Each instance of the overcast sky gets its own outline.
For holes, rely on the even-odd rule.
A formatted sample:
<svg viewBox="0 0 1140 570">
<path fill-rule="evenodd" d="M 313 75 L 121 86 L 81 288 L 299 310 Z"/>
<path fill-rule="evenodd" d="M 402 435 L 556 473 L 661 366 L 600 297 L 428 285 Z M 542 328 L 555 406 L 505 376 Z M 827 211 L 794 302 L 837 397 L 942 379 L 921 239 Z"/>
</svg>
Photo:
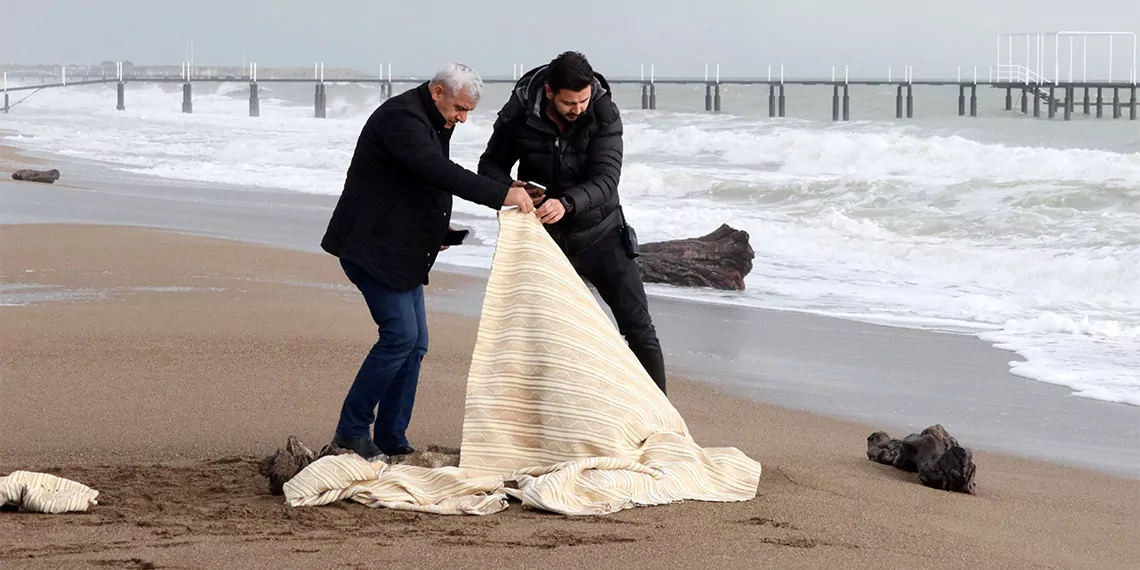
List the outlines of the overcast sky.
<svg viewBox="0 0 1140 570">
<path fill-rule="evenodd" d="M 381 62 L 392 62 L 395 75 L 428 74 L 448 60 L 464 60 L 486 76 L 511 75 L 513 62 L 534 66 L 569 48 L 583 51 L 599 71 L 610 76 L 638 76 L 641 64 L 655 63 L 658 76 L 702 75 L 706 64 L 721 64 L 722 76 L 765 75 L 768 64 L 784 64 L 789 76 L 829 76 L 832 65 L 850 65 L 852 76 L 885 76 L 887 65 L 913 64 L 916 77 L 953 77 L 957 66 L 969 71 L 976 64 L 983 75 L 995 58 L 996 32 L 1075 30 L 1140 32 L 1140 0 L 954 0 L 939 2 L 924 0 L 576 0 L 565 1 L 465 0 L 388 1 L 377 0 L 6 0 L 0 14 L 5 25 L 0 37 L 0 63 L 83 63 L 125 59 L 140 64 L 180 63 L 188 40 L 194 40 L 197 65 L 238 65 L 255 60 L 262 66 L 309 66 L 323 60 L 327 68 L 348 66 L 375 74 Z M 1123 36 L 1114 41 L 1114 74 L 1125 79 L 1132 64 L 1132 40 Z M 1107 70 L 1107 39 L 1090 40 L 1089 69 Z M 1023 39 L 1015 47 L 1017 59 L 1025 60 Z M 1067 41 L 1062 41 L 1063 65 L 1067 65 Z"/>
</svg>

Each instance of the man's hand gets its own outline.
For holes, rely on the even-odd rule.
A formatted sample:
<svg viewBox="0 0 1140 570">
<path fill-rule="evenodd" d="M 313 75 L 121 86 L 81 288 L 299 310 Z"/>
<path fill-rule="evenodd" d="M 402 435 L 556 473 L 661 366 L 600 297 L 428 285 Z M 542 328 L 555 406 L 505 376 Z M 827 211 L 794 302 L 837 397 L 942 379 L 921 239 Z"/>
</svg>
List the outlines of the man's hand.
<svg viewBox="0 0 1140 570">
<path fill-rule="evenodd" d="M 515 181 L 511 186 L 520 186 L 525 188 L 530 196 L 533 204 L 537 207 L 546 197 L 544 189 L 533 187 L 527 188 L 527 183 L 523 181 Z"/>
<path fill-rule="evenodd" d="M 441 245 L 440 247 L 440 251 L 442 251 L 447 250 L 450 246 L 445 245 Z M 449 226 L 448 230 L 451 231 L 456 231 L 454 227 L 450 226 Z"/>
<path fill-rule="evenodd" d="M 565 214 L 565 208 L 561 200 L 551 199 L 545 202 L 536 212 L 540 220 L 545 224 L 552 224 L 557 222 L 562 219 Z"/>
<path fill-rule="evenodd" d="M 506 206 L 514 206 L 524 213 L 530 213 L 534 211 L 534 203 L 527 191 L 521 186 L 512 185 L 509 189 L 508 193 L 503 205 Z"/>
</svg>

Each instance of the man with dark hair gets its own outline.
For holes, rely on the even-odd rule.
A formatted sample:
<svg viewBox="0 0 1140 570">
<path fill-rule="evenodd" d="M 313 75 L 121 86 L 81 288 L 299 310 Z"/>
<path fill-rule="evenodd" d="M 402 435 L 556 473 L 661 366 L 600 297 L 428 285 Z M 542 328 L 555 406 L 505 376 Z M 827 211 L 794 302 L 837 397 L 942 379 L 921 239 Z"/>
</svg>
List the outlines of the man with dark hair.
<svg viewBox="0 0 1140 570">
<path fill-rule="evenodd" d="M 636 258 L 636 239 L 625 221 L 617 192 L 623 156 L 622 121 L 604 76 L 594 72 L 584 54 L 570 51 L 561 54 L 548 64 L 529 71 L 519 79 L 509 99 L 500 112 L 478 167 L 479 173 L 500 182 L 524 187 L 533 182 L 546 188 L 530 187 L 537 214 L 580 275 L 593 285 L 613 313 L 621 333 L 653 381 L 665 392 L 666 378 L 662 352 L 648 308 L 648 303 Z M 518 162 L 518 180 L 512 179 L 511 170 Z"/>
<path fill-rule="evenodd" d="M 405 434 L 412 413 L 422 359 L 429 348 L 423 286 L 448 236 L 454 196 L 497 210 L 512 205 L 525 212 L 533 211 L 533 201 L 523 189 L 477 175 L 449 160 L 449 142 L 457 124 L 464 122 L 480 100 L 484 85 L 478 74 L 466 65 L 450 63 L 429 80 L 382 103 L 367 120 L 360 133 L 341 194 L 321 242 L 322 249 L 338 258 L 347 277 L 361 292 L 378 329 L 378 339 L 363 362 L 343 402 L 333 442 L 368 459 L 413 453 Z"/>
</svg>

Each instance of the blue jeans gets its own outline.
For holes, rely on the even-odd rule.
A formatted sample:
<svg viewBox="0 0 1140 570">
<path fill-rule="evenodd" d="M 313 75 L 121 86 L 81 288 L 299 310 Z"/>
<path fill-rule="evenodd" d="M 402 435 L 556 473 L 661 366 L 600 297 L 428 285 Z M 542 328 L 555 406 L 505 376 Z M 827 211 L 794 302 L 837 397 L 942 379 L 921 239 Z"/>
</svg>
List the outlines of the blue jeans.
<svg viewBox="0 0 1140 570">
<path fill-rule="evenodd" d="M 405 432 L 410 420 L 418 383 L 421 362 L 428 349 L 428 334 L 422 285 L 405 292 L 391 289 L 351 262 L 342 260 L 341 265 L 350 281 L 361 291 L 378 329 L 379 337 L 362 364 L 344 401 L 336 433 L 348 437 L 367 436 L 371 424 L 375 421 L 373 441 L 381 450 L 387 452 L 408 445 Z"/>
</svg>

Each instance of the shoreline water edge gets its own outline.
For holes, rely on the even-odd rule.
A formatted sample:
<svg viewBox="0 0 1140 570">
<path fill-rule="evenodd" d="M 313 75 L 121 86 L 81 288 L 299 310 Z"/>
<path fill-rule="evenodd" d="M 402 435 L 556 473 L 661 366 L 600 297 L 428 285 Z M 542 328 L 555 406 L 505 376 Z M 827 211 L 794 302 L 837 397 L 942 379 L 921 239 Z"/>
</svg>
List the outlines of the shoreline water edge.
<svg viewBox="0 0 1140 570">
<path fill-rule="evenodd" d="M 1010 375 L 1007 364 L 1018 356 L 992 347 L 961 331 L 941 332 L 877 324 L 800 312 L 700 302 L 655 291 L 651 303 L 672 372 L 752 400 L 874 425 L 900 436 L 941 422 L 967 446 L 1140 478 L 1140 411 L 1134 406 L 1073 397 L 1068 389 Z M 65 177 L 52 186 L 0 182 L 4 206 L 0 224 L 75 223 L 145 226 L 314 252 L 334 197 L 287 191 L 178 181 L 110 169 L 99 162 L 57 157 L 34 150 L 18 154 L 10 150 L 0 155 L 0 163 L 51 164 L 65 170 Z M 441 271 L 476 278 L 462 285 L 427 291 L 430 310 L 477 318 L 485 269 L 462 264 L 452 265 L 441 255 Z M 4 305 L 68 298 L 65 291 L 28 289 L 26 284 L 3 283 Z M 461 225 L 472 220 L 460 213 L 455 222 Z"/>
</svg>

